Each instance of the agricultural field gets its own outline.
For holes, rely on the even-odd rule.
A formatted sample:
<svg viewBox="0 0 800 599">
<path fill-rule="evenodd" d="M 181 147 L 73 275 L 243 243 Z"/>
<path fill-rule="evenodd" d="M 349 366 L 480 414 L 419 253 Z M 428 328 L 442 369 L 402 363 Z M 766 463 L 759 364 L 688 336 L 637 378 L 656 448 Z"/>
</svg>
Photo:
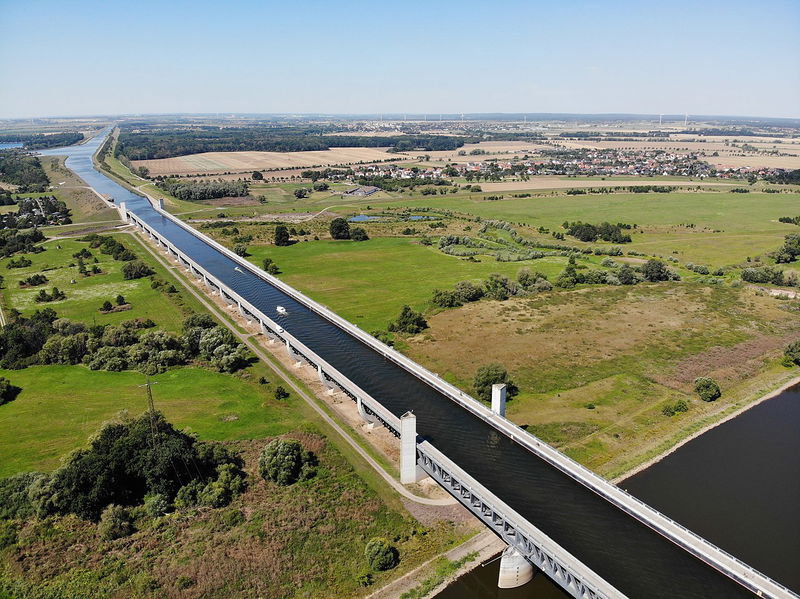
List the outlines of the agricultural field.
<svg viewBox="0 0 800 599">
<path fill-rule="evenodd" d="M 209 152 L 172 158 L 132 161 L 135 167 L 147 167 L 150 171 L 151 176 L 166 175 L 207 175 L 228 172 L 240 172 L 245 173 L 257 170 L 321 166 L 390 160 L 396 160 L 398 155 L 385 152 L 385 148 L 359 148 L 332 148 L 328 150 L 316 151 L 281 152 Z"/>
</svg>

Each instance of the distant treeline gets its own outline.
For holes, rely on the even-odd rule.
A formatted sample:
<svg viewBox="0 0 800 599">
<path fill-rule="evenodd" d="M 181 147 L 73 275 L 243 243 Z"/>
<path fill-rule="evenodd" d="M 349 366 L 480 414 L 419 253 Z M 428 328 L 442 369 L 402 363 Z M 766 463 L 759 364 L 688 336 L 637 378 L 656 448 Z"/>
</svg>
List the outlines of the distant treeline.
<svg viewBox="0 0 800 599">
<path fill-rule="evenodd" d="M 196 201 L 226 197 L 240 197 L 247 196 L 249 189 L 248 184 L 243 181 L 212 181 L 190 182 L 181 182 L 168 179 L 157 183 L 158 187 L 177 198 L 186 201 Z"/>
<path fill-rule="evenodd" d="M 567 230 L 567 234 L 585 242 L 594 242 L 600 239 L 613 243 L 630 243 L 631 239 L 630 235 L 623 233 L 623 229 L 632 229 L 632 225 L 621 223 L 613 224 L 606 222 L 596 225 L 578 222 L 565 222 L 562 226 Z"/>
<path fill-rule="evenodd" d="M 15 142 L 19 142 L 23 144 L 26 149 L 41 149 L 72 145 L 83 140 L 85 136 L 81 133 L 75 132 L 62 132 L 64 133 L 46 134 L 18 134 L 12 133 L 0 134 L 0 143 Z"/>
<path fill-rule="evenodd" d="M 404 188 L 425 185 L 447 186 L 452 184 L 449 180 L 441 179 L 434 180 L 419 178 L 395 179 L 397 178 L 376 176 L 377 177 L 361 177 L 356 180 L 359 186 L 373 186 L 388 191 L 396 191 Z"/>
<path fill-rule="evenodd" d="M 38 158 L 14 149 L 0 151 L 0 181 L 13 184 L 19 186 L 19 191 L 24 193 L 31 192 L 42 192 L 49 184 L 48 178 L 44 171 Z"/>
<path fill-rule="evenodd" d="M 564 132 L 559 134 L 559 137 L 564 138 L 589 139 L 600 139 L 612 141 L 618 140 L 623 141 L 633 138 L 669 138 L 669 133 L 660 131 L 638 132 L 605 133 L 597 132 L 590 132 Z"/>
<path fill-rule="evenodd" d="M 396 152 L 418 150 L 430 151 L 455 149 L 463 145 L 466 138 L 436 135 L 370 136 L 340 135 L 323 135 L 318 128 L 266 127 L 221 128 L 217 127 L 203 127 L 192 129 L 133 130 L 126 126 L 120 134 L 116 151 L 118 155 L 125 155 L 129 160 L 159 159 L 204 152 L 253 151 L 293 152 L 298 151 L 317 151 L 340 147 L 387 147 Z"/>
</svg>

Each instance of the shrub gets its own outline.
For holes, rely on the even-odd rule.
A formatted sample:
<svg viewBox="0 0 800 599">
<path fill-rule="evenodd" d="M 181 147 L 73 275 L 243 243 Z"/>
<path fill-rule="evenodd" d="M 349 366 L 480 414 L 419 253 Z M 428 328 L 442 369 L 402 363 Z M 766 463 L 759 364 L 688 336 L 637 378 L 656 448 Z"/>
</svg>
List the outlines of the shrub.
<svg viewBox="0 0 800 599">
<path fill-rule="evenodd" d="M 370 239 L 365 229 L 359 227 L 355 227 L 351 232 L 350 236 L 353 241 L 365 241 Z"/>
<path fill-rule="evenodd" d="M 129 510 L 119 505 L 110 504 L 103 510 L 98 527 L 98 531 L 102 539 L 107 540 L 112 540 L 128 536 L 134 532 L 131 516 Z"/>
<path fill-rule="evenodd" d="M 249 256 L 247 244 L 242 243 L 238 243 L 233 246 L 234 253 L 241 257 L 245 257 Z"/>
<path fill-rule="evenodd" d="M 416 334 L 428 327 L 428 325 L 422 314 L 411 309 L 409 305 L 404 305 L 400 315 L 396 321 L 389 323 L 388 328 L 389 332 L 401 332 L 411 334 Z"/>
<path fill-rule="evenodd" d="M 713 379 L 706 377 L 699 377 L 695 379 L 695 390 L 703 401 L 709 402 L 715 400 L 721 396 L 721 391 L 717 383 Z"/>
<path fill-rule="evenodd" d="M 228 505 L 231 501 L 245 490 L 246 486 L 245 480 L 236 465 L 228 463 L 218 467 L 216 479 L 210 481 L 197 493 L 197 503 L 208 507 L 219 508 Z"/>
<path fill-rule="evenodd" d="M 616 277 L 620 284 L 625 285 L 632 285 L 636 284 L 637 280 L 636 275 L 633 269 L 629 265 L 625 264 L 618 270 Z"/>
<path fill-rule="evenodd" d="M 397 549 L 389 544 L 388 540 L 378 537 L 374 537 L 368 542 L 365 548 L 365 556 L 371 569 L 377 571 L 385 571 L 393 568 L 399 564 L 399 555 Z"/>
<path fill-rule="evenodd" d="M 290 485 L 298 481 L 307 480 L 313 477 L 315 473 L 316 459 L 314 454 L 304 449 L 300 442 L 292 439 L 283 440 L 277 439 L 270 442 L 262 452 L 259 458 L 259 473 L 265 480 L 269 480 L 283 486 Z"/>
<path fill-rule="evenodd" d="M 0 377 L 0 406 L 14 400 L 23 389 L 12 384 L 9 380 L 4 377 Z"/>
<path fill-rule="evenodd" d="M 152 517 L 159 517 L 167 513 L 171 508 L 169 499 L 165 495 L 156 493 L 154 494 L 149 494 L 144 497 L 144 509 L 146 514 Z"/>
<path fill-rule="evenodd" d="M 742 272 L 741 277 L 743 281 L 753 283 L 758 283 L 762 284 L 769 283 L 776 285 L 784 285 L 784 274 L 782 270 L 772 267 L 765 266 L 763 267 L 755 267 L 745 268 Z"/>
<path fill-rule="evenodd" d="M 455 291 L 451 291 L 435 289 L 431 301 L 436 306 L 446 308 L 458 307 L 462 304 Z"/>
<path fill-rule="evenodd" d="M 670 279 L 671 277 L 670 271 L 662 261 L 655 259 L 649 259 L 642 267 L 642 273 L 645 279 L 650 282 L 666 281 Z"/>
<path fill-rule="evenodd" d="M 457 283 L 454 289 L 455 295 L 459 302 L 466 303 L 476 301 L 482 298 L 484 294 L 483 288 L 469 281 L 462 281 Z"/>
<path fill-rule="evenodd" d="M 101 308 L 101 311 L 105 311 L 106 312 L 110 311 L 114 308 L 113 307 L 110 301 L 106 300 L 103 304 Z"/>
<path fill-rule="evenodd" d="M 796 365 L 800 365 L 800 340 L 793 342 L 786 346 L 784 353 L 785 357 L 789 359 L 792 363 Z M 2 398 L 0 398 L 0 403 L 2 403 Z"/>
<path fill-rule="evenodd" d="M 477 396 L 484 401 L 491 401 L 491 395 L 492 385 L 502 383 L 506 384 L 506 392 L 508 399 L 518 394 L 518 388 L 509 377 L 507 370 L 500 363 L 493 363 L 480 367 L 476 373 L 473 384 Z"/>
<path fill-rule="evenodd" d="M 289 392 L 282 386 L 280 385 L 275 388 L 274 395 L 275 399 L 279 401 L 286 399 L 290 396 Z"/>
</svg>

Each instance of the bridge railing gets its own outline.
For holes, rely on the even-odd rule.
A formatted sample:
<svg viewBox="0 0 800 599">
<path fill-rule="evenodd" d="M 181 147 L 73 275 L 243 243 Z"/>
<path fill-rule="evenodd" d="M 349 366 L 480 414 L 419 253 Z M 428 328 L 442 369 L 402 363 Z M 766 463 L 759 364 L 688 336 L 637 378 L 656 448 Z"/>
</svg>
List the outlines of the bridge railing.
<svg viewBox="0 0 800 599">
<path fill-rule="evenodd" d="M 315 366 L 320 367 L 330 380 L 364 402 L 367 407 L 391 429 L 398 434 L 400 430 L 400 419 L 343 374 L 277 323 L 241 296 L 228 285 L 217 278 L 179 249 L 171 242 L 136 216 L 134 221 L 167 247 L 192 270 L 203 276 L 212 284 L 251 314 L 257 320 L 261 321 L 274 331 L 281 331 L 280 335 L 288 341 L 291 347 L 313 362 Z"/>
<path fill-rule="evenodd" d="M 235 262 L 355 337 L 376 351 L 426 382 L 438 391 L 589 489 L 596 493 L 655 531 L 679 545 L 709 565 L 760 595 L 780 599 L 800 599 L 797 594 L 633 496 L 504 418 L 497 415 L 486 406 L 412 360 L 376 339 L 361 329 L 277 278 L 256 267 L 216 241 L 185 223 L 159 206 L 148 196 L 156 211 L 188 232 L 219 251 Z"/>
</svg>

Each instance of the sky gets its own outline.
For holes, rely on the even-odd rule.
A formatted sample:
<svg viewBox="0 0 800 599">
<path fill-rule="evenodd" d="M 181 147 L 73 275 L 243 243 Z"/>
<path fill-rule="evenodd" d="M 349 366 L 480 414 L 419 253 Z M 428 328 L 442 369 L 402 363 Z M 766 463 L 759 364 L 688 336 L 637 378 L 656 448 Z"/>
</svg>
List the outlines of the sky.
<svg viewBox="0 0 800 599">
<path fill-rule="evenodd" d="M 529 112 L 676 114 L 800 117 L 800 0 L 631 2 L 583 1 L 373 1 L 161 1 L 0 0 L 0 119 L 57 116 L 171 113 L 325 113 L 329 114 Z"/>
</svg>

